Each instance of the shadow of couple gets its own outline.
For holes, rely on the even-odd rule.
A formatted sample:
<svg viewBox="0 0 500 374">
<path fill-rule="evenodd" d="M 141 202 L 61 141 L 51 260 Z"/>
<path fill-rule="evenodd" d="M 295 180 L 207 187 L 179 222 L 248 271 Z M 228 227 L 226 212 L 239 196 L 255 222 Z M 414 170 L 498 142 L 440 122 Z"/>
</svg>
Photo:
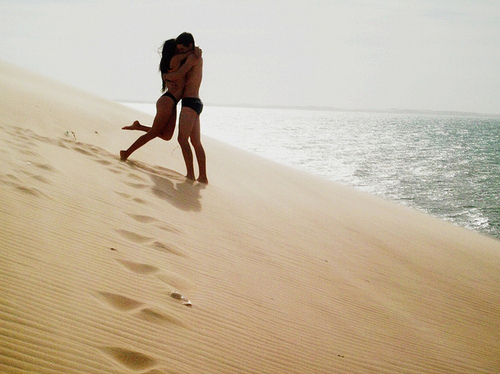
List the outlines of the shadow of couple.
<svg viewBox="0 0 500 374">
<path fill-rule="evenodd" d="M 131 167 L 148 175 L 153 182 L 152 191 L 154 195 L 161 199 L 166 201 L 175 207 L 184 211 L 193 211 L 197 212 L 201 211 L 201 190 L 206 188 L 206 185 L 188 179 L 179 173 L 159 166 L 154 167 L 137 161 L 128 161 Z"/>
</svg>

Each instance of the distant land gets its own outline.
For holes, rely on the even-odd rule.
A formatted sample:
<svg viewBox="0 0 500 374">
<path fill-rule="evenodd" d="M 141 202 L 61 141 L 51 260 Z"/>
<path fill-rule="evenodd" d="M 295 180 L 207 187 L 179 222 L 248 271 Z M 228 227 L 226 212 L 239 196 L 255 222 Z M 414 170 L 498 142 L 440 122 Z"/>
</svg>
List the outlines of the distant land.
<svg viewBox="0 0 500 374">
<path fill-rule="evenodd" d="M 407 114 L 416 114 L 439 115 L 462 116 L 484 117 L 493 118 L 500 118 L 500 114 L 453 111 L 441 111 L 417 109 L 400 109 L 396 108 L 384 109 L 357 109 L 341 108 L 322 106 L 289 106 L 267 105 L 230 104 L 225 104 L 207 103 L 206 105 L 221 107 L 230 107 L 253 108 L 276 109 L 301 110 L 329 111 L 348 112 L 373 113 L 384 113 Z"/>
<path fill-rule="evenodd" d="M 396 108 L 382 109 L 356 109 L 342 108 L 323 106 L 295 106 L 273 105 L 232 104 L 223 104 L 206 102 L 205 106 L 223 107 L 246 108 L 278 109 L 285 110 L 300 110 L 323 111 L 348 112 L 371 113 L 383 113 L 406 114 L 438 115 L 449 116 L 463 116 L 472 117 L 495 118 L 500 118 L 500 113 L 496 114 L 490 113 L 485 113 L 454 111 L 442 111 L 418 109 L 400 109 Z M 154 104 L 154 103 L 147 101 L 116 100 L 114 101 L 125 103 L 131 103 Z"/>
</svg>

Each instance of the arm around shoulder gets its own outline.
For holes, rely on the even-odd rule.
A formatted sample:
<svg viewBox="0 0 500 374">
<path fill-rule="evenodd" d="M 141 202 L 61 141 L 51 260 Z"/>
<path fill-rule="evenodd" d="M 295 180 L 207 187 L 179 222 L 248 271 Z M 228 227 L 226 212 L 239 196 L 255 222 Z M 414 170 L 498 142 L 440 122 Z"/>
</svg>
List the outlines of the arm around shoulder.
<svg viewBox="0 0 500 374">
<path fill-rule="evenodd" d="M 163 77 L 167 79 L 168 80 L 175 80 L 183 78 L 186 74 L 192 67 L 198 63 L 201 57 L 196 57 L 195 53 L 191 53 L 187 58 L 185 63 L 175 72 L 171 72 L 163 75 Z"/>
</svg>

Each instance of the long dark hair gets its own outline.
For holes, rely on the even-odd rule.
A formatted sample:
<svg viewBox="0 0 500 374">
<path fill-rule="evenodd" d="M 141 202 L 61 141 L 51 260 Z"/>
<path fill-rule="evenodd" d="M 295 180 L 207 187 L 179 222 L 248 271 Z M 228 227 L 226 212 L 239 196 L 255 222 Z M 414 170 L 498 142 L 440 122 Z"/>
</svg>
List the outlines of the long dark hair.
<svg viewBox="0 0 500 374">
<path fill-rule="evenodd" d="M 162 55 L 161 60 L 159 66 L 159 70 L 162 75 L 169 72 L 170 67 L 170 63 L 172 58 L 176 52 L 176 46 L 175 39 L 170 39 L 165 41 L 162 47 L 161 53 Z M 166 84 L 162 76 L 162 92 L 166 90 Z"/>
</svg>

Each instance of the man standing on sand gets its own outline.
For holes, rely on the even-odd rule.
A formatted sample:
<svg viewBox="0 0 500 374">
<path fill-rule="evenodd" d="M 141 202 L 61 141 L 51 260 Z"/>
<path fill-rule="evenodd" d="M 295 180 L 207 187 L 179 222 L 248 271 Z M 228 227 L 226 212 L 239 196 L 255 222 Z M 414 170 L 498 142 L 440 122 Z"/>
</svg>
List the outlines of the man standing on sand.
<svg viewBox="0 0 500 374">
<path fill-rule="evenodd" d="M 184 91 L 182 95 L 181 110 L 179 118 L 179 126 L 178 141 L 181 147 L 187 170 L 186 178 L 195 181 L 193 160 L 193 156 L 189 141 L 190 140 L 194 148 L 199 166 L 199 175 L 198 182 L 208 184 L 206 172 L 206 158 L 204 149 L 201 143 L 200 116 L 203 108 L 203 104 L 199 97 L 199 91 L 202 79 L 203 60 L 201 55 L 194 54 L 190 54 L 182 66 L 175 72 L 164 74 L 163 78 L 167 81 L 174 83 L 179 80 L 185 79 Z M 192 34 L 184 32 L 176 38 L 177 53 L 185 53 L 194 50 L 195 46 L 194 39 Z"/>
</svg>

